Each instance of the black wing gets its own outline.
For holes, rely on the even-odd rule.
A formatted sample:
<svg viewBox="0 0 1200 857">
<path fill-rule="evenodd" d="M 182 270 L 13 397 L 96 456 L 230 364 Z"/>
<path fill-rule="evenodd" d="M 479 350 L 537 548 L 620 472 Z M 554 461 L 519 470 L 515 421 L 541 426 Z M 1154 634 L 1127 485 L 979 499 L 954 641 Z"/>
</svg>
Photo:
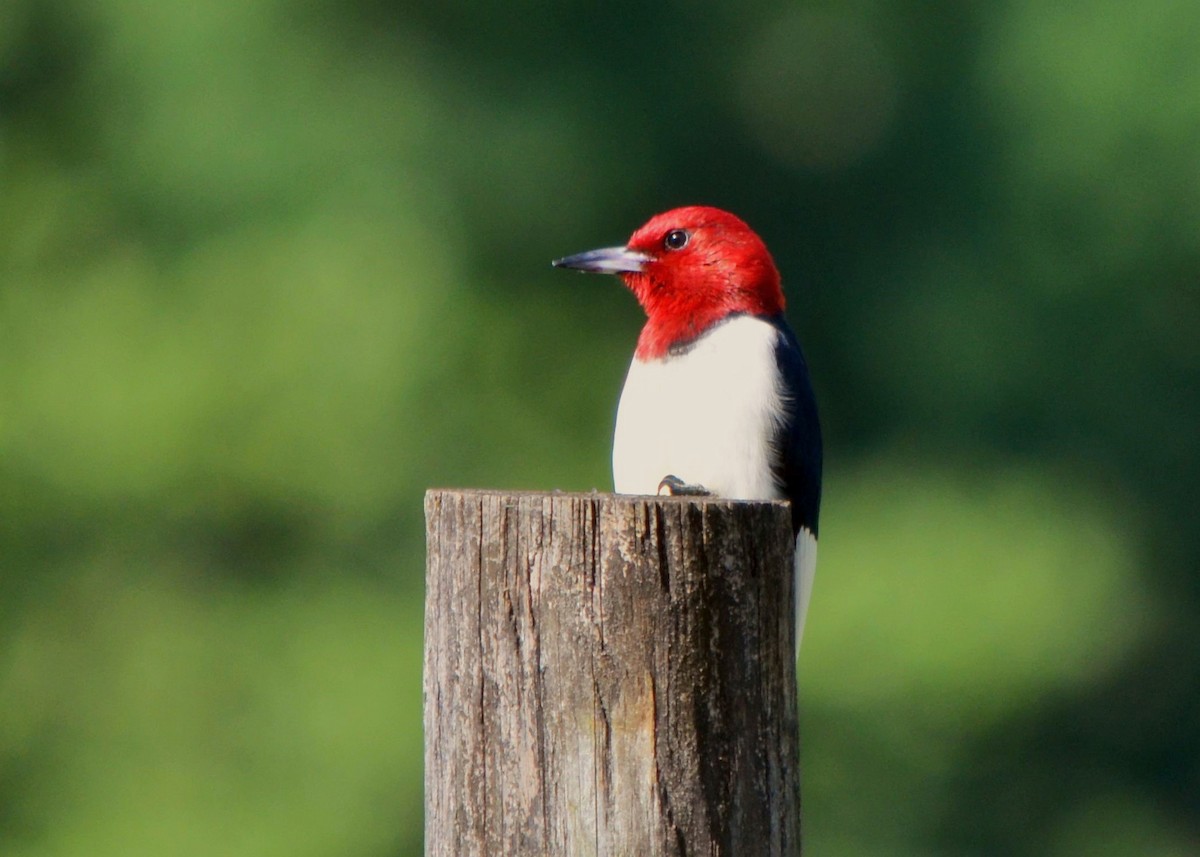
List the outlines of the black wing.
<svg viewBox="0 0 1200 857">
<path fill-rule="evenodd" d="M 768 320 L 779 332 L 775 350 L 775 357 L 782 377 L 785 417 L 775 439 L 775 447 L 780 453 L 775 462 L 776 475 L 791 502 L 793 527 L 796 532 L 803 526 L 817 536 L 821 490 L 822 468 L 822 441 L 816 402 L 805 358 L 794 334 L 781 315 Z"/>
</svg>

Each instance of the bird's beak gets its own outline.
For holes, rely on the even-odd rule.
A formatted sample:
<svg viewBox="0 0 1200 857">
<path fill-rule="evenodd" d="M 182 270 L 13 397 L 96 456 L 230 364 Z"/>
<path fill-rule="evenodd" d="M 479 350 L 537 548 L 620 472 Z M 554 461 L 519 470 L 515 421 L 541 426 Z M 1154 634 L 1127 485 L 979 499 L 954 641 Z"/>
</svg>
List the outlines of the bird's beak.
<svg viewBox="0 0 1200 857">
<path fill-rule="evenodd" d="M 643 253 L 631 250 L 625 247 L 612 247 L 583 252 L 553 261 L 552 266 L 578 270 L 586 272 L 616 274 L 625 273 L 637 273 L 643 271 L 645 264 L 651 261 L 651 257 Z"/>
</svg>

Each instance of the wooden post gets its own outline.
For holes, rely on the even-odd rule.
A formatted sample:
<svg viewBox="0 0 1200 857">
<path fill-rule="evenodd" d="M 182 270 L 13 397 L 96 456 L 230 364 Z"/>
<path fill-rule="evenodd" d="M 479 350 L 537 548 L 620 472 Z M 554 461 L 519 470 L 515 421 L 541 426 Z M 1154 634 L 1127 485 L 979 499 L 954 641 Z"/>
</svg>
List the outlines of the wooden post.
<svg viewBox="0 0 1200 857">
<path fill-rule="evenodd" d="M 425 725 L 426 855 L 655 857 L 659 855 L 794 855 L 800 852 L 799 788 L 790 519 L 786 505 L 689 498 L 435 490 L 426 494 L 427 550 L 424 685 Z"/>
</svg>

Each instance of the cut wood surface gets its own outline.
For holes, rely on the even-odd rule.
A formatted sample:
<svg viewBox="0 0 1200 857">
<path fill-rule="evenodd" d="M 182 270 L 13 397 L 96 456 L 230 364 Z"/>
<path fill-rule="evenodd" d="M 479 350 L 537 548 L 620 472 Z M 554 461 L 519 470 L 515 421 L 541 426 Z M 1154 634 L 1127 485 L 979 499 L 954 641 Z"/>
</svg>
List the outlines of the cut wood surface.
<svg viewBox="0 0 1200 857">
<path fill-rule="evenodd" d="M 424 691 L 425 695 L 426 855 L 637 855 L 793 855 L 799 853 L 799 775 L 792 600 L 792 537 L 786 504 L 732 502 L 715 499 L 434 489 L 426 494 L 427 550 Z"/>
</svg>

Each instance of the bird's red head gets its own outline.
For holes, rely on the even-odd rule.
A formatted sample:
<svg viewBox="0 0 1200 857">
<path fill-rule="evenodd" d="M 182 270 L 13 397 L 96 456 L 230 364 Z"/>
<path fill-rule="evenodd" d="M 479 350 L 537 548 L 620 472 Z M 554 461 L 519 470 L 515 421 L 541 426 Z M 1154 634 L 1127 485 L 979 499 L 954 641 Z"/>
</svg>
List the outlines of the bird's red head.
<svg viewBox="0 0 1200 857">
<path fill-rule="evenodd" d="M 615 273 L 626 283 L 646 312 L 648 320 L 639 338 L 637 356 L 643 360 L 663 356 L 672 346 L 694 339 L 715 323 L 736 312 L 769 317 L 783 312 L 785 304 L 777 268 L 763 241 L 742 220 L 727 212 L 712 207 L 688 206 L 658 214 L 633 233 L 625 247 L 593 251 L 557 261 L 556 265 L 588 271 Z"/>
</svg>

